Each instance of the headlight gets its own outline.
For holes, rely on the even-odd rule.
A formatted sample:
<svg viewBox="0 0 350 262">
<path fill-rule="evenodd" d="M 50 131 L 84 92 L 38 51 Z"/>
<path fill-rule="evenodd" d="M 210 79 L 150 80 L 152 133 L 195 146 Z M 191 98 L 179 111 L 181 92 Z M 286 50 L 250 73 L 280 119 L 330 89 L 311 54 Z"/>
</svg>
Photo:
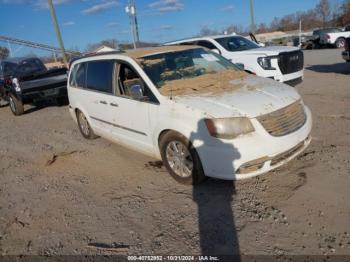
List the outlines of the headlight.
<svg viewBox="0 0 350 262">
<path fill-rule="evenodd" d="M 257 60 L 258 63 L 263 69 L 268 70 L 276 70 L 276 68 L 272 67 L 271 64 L 271 57 L 259 57 Z"/>
<path fill-rule="evenodd" d="M 213 136 L 219 138 L 227 139 L 231 139 L 235 138 L 240 135 L 249 133 L 255 131 L 255 130 L 249 119 L 245 117 L 238 117 L 234 118 L 225 118 L 209 119 L 205 119 L 205 122 L 208 130 L 212 137 Z"/>
<path fill-rule="evenodd" d="M 12 81 L 14 88 L 16 92 L 21 92 L 21 90 L 18 79 L 17 78 L 13 78 Z"/>
</svg>

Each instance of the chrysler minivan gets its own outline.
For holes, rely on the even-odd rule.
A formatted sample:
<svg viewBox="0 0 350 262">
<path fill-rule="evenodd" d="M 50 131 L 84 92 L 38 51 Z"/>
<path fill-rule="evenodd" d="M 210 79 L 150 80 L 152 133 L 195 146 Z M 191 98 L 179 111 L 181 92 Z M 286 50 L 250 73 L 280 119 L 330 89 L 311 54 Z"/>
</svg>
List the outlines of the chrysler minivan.
<svg viewBox="0 0 350 262">
<path fill-rule="evenodd" d="M 163 46 L 124 52 L 114 52 L 92 55 L 75 60 L 70 67 L 68 89 L 70 105 L 69 110 L 81 133 L 86 139 L 93 139 L 100 136 L 156 158 L 161 159 L 171 176 L 181 183 L 196 184 L 208 177 L 230 180 L 248 178 L 265 173 L 284 164 L 297 156 L 309 145 L 312 122 L 311 113 L 296 90 L 282 83 L 248 74 L 220 55 L 198 46 Z"/>
</svg>

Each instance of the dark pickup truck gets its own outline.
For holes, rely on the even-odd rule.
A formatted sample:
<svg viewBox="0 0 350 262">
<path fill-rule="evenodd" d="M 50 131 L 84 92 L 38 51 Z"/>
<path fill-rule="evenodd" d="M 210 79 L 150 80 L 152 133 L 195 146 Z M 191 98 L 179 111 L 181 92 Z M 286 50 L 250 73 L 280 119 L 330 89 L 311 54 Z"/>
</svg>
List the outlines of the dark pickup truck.
<svg viewBox="0 0 350 262">
<path fill-rule="evenodd" d="M 24 104 L 29 104 L 50 99 L 56 99 L 60 104 L 67 100 L 67 68 L 52 69 L 48 70 L 39 58 L 11 58 L 0 61 L 0 105 L 3 105 L 9 102 L 10 108 L 14 115 L 20 115 L 24 113 Z"/>
</svg>

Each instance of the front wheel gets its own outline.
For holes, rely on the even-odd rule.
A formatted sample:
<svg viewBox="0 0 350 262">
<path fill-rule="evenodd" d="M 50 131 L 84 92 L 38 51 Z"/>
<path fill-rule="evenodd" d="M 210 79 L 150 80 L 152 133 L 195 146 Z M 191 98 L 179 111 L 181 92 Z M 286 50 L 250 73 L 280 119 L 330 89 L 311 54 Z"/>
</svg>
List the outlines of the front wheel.
<svg viewBox="0 0 350 262">
<path fill-rule="evenodd" d="M 173 131 L 169 131 L 161 137 L 159 145 L 163 162 L 168 171 L 173 178 L 177 181 L 183 184 L 198 184 L 206 178 L 204 173 L 200 159 L 195 149 L 189 140 L 182 135 L 178 133 Z"/>
<path fill-rule="evenodd" d="M 345 39 L 343 38 L 341 38 L 337 40 L 335 44 L 337 48 L 344 48 L 345 46 Z"/>
<path fill-rule="evenodd" d="M 10 108 L 13 114 L 16 116 L 22 115 L 24 112 L 24 106 L 22 102 L 18 98 L 11 94 L 9 96 L 9 100 Z"/>
<path fill-rule="evenodd" d="M 83 113 L 79 110 L 78 109 L 76 113 L 77 117 L 77 120 L 79 129 L 84 138 L 89 139 L 94 139 L 98 137 L 94 134 L 94 132 L 91 127 L 87 119 Z"/>
</svg>

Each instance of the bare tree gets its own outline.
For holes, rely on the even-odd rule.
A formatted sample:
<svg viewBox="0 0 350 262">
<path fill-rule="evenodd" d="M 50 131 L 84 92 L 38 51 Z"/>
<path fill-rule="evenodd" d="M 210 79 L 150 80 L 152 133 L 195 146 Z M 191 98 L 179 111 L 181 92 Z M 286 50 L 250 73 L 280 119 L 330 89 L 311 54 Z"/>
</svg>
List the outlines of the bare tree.
<svg viewBox="0 0 350 262">
<path fill-rule="evenodd" d="M 118 43 L 116 39 L 106 39 L 96 43 L 92 43 L 87 45 L 86 51 L 89 52 L 93 51 L 102 46 L 105 46 L 116 49 L 118 48 Z"/>
<path fill-rule="evenodd" d="M 208 28 L 210 27 L 205 26 L 203 27 L 202 27 L 199 33 L 200 36 L 205 36 L 216 35 L 220 33 L 216 30 Z"/>
<path fill-rule="evenodd" d="M 345 0 L 343 4 L 343 8 L 342 23 L 344 25 L 350 24 L 350 0 Z"/>
<path fill-rule="evenodd" d="M 235 33 L 240 34 L 244 33 L 244 31 L 241 25 L 229 25 L 228 27 L 224 28 L 224 30 L 222 31 L 224 31 L 228 34 L 230 34 Z"/>
<path fill-rule="evenodd" d="M 329 0 L 320 0 L 316 7 L 316 11 L 321 15 L 322 20 L 322 24 L 323 28 L 325 28 L 328 20 L 331 13 L 331 9 L 330 5 Z"/>
<path fill-rule="evenodd" d="M 0 45 L 0 59 L 5 59 L 9 56 L 10 52 L 8 48 L 4 47 L 1 47 Z"/>
</svg>

